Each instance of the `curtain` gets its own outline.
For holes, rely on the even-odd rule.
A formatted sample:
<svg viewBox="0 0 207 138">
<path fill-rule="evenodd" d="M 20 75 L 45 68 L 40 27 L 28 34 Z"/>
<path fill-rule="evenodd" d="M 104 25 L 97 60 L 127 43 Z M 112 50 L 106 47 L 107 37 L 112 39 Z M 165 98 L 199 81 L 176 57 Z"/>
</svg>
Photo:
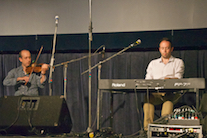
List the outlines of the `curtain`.
<svg viewBox="0 0 207 138">
<path fill-rule="evenodd" d="M 72 131 L 77 133 L 86 131 L 88 124 L 88 72 L 82 75 L 80 74 L 88 69 L 88 59 L 87 58 L 67 64 L 67 84 L 66 88 L 67 92 L 66 97 L 67 104 L 69 109 L 73 125 Z M 137 51 L 135 52 L 126 52 L 117 56 L 102 64 L 101 71 L 101 79 L 144 79 L 148 63 L 153 59 L 161 57 L 158 51 Z M 143 114 L 142 107 L 144 100 L 144 92 L 137 91 L 137 105 L 136 102 L 135 92 L 128 93 L 114 94 L 113 99 L 114 118 L 113 119 L 113 131 L 116 133 L 121 133 L 124 135 L 129 135 L 138 131 L 143 125 Z M 184 50 L 180 51 L 174 51 L 173 56 L 183 59 L 185 64 L 185 71 L 184 78 L 206 78 L 207 72 L 207 50 Z M 0 54 L 0 78 L 2 82 L 5 77 L 11 69 L 15 68 L 21 65 L 18 59 L 18 54 Z M 95 130 L 96 128 L 97 93 L 98 89 L 98 70 L 96 66 L 91 72 L 92 82 L 92 124 L 94 124 L 91 129 Z M 52 91 L 53 91 L 52 95 L 63 95 L 64 74 L 64 66 L 61 65 L 55 68 L 53 74 Z M 107 92 L 103 94 L 103 110 L 101 114 L 103 116 L 102 121 L 102 127 L 108 127 L 110 124 L 109 114 L 110 116 L 110 93 Z M 89 55 L 86 53 L 55 53 L 55 61 L 54 65 Z M 0 96 L 14 96 L 14 87 L 5 87 L 1 82 L 0 87 Z M 195 94 L 185 94 L 181 99 L 182 104 L 195 105 Z M 100 54 L 92 57 L 91 61 L 92 66 L 116 53 L 114 52 L 107 52 L 104 59 Z M 42 63 L 50 63 L 51 54 L 42 54 L 38 61 Z M 39 89 L 39 95 L 49 95 L 49 84 L 47 83 L 44 89 Z M 32 59 L 35 59 L 36 55 L 32 53 Z M 48 77 L 49 72 L 48 70 L 47 77 Z M 139 114 L 137 111 L 138 108 Z"/>
</svg>

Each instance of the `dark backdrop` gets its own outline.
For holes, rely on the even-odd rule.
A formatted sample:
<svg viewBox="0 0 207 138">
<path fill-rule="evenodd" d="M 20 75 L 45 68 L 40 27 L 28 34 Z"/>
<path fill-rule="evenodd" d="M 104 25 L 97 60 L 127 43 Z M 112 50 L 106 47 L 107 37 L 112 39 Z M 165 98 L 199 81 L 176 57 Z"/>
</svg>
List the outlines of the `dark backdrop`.
<svg viewBox="0 0 207 138">
<path fill-rule="evenodd" d="M 96 50 L 99 46 L 104 45 L 106 46 L 106 51 L 113 51 L 119 49 L 119 50 L 135 42 L 139 37 L 143 43 L 132 50 L 149 50 L 157 48 L 159 41 L 164 37 L 169 37 L 172 41 L 174 46 L 178 49 L 193 49 L 206 48 L 207 44 L 207 28 L 203 28 L 201 29 L 196 29 L 174 30 L 152 31 L 128 32 L 104 33 L 94 33 L 93 35 L 92 50 Z M 39 50 L 41 45 L 45 46 L 43 52 L 47 52 L 51 53 L 53 40 L 53 35 L 24 35 L 20 36 L 0 36 L 0 53 L 14 53 L 26 48 L 35 53 Z M 88 34 L 86 33 L 84 34 L 57 34 L 57 41 L 56 52 L 62 52 L 60 53 L 71 52 L 88 52 Z"/>
<path fill-rule="evenodd" d="M 164 37 L 168 37 L 172 39 L 175 49 L 173 53 L 174 56 L 183 59 L 185 64 L 185 78 L 195 78 L 199 77 L 206 78 L 207 72 L 207 28 L 202 29 L 180 30 L 151 31 L 145 32 L 131 32 L 109 33 L 99 33 L 93 34 L 92 51 L 94 51 L 101 45 L 106 45 L 106 51 L 105 58 L 98 55 L 92 57 L 92 66 L 112 55 L 134 42 L 139 38 L 142 40 L 141 45 L 130 49 L 116 57 L 102 64 L 101 75 L 101 79 L 144 79 L 145 75 L 145 71 L 149 62 L 153 59 L 160 57 L 160 55 L 157 49 L 160 39 Z M 67 104 L 69 108 L 73 124 L 72 130 L 75 132 L 81 132 L 86 131 L 88 124 L 88 73 L 81 75 L 81 73 L 88 69 L 88 58 L 68 64 L 67 73 Z M 18 52 L 23 49 L 29 49 L 32 53 L 32 59 L 35 60 L 40 46 L 43 45 L 44 47 L 43 51 L 39 59 L 39 63 L 50 63 L 53 38 L 53 35 L 34 35 L 30 36 L 0 36 L 0 80 L 2 81 L 11 69 L 20 66 L 18 58 Z M 138 93 L 138 107 L 140 111 L 140 114 L 137 113 L 136 108 L 135 96 L 134 92 L 129 94 L 118 94 L 114 95 L 114 102 L 113 106 L 114 110 L 114 119 L 113 128 L 116 133 L 123 133 L 124 135 L 128 135 L 138 131 L 141 127 L 143 118 L 142 108 L 144 93 Z M 58 34 L 55 57 L 55 64 L 61 63 L 82 57 L 87 55 L 88 49 L 88 34 Z M 93 130 L 96 130 L 96 116 L 98 73 L 97 67 L 92 70 L 92 116 Z M 63 66 L 57 66 L 53 74 L 53 84 L 52 82 L 53 95 L 63 95 L 63 82 L 64 84 Z M 109 123 L 110 93 L 104 93 L 103 102 L 103 123 L 102 127 L 108 127 Z M 181 99 L 181 104 L 195 105 L 195 94 L 185 94 Z M 0 83 L 0 97 L 7 95 L 10 96 L 14 95 L 14 87 L 4 87 L 2 83 Z M 49 87 L 47 83 L 44 89 L 40 89 L 40 95 L 49 95 Z"/>
<path fill-rule="evenodd" d="M 82 132 L 86 130 L 88 126 L 88 74 L 81 75 L 82 72 L 88 69 L 88 59 L 84 59 L 79 61 L 68 64 L 67 73 L 67 97 L 66 101 L 69 108 L 73 124 L 72 131 L 77 132 Z M 103 64 L 102 66 L 101 79 L 144 79 L 146 67 L 151 60 L 160 57 L 159 51 L 137 51 L 135 52 L 126 52 L 118 56 Z M 114 111 L 115 111 L 113 128 L 116 133 L 122 133 L 125 135 L 131 134 L 139 130 L 140 126 L 139 121 L 143 119 L 142 105 L 143 101 L 144 93 L 138 93 L 138 105 L 140 112 L 140 114 L 137 113 L 136 108 L 135 96 L 133 92 L 129 94 L 118 94 L 114 95 Z M 207 50 L 175 50 L 172 54 L 176 57 L 183 58 L 185 65 L 185 72 L 184 77 L 186 78 L 201 77 L 206 78 L 207 72 Z M 0 54 L 0 80 L 2 81 L 10 70 L 20 65 L 18 58 L 18 54 Z M 52 85 L 53 91 L 53 95 L 63 95 L 63 84 L 64 80 L 63 75 L 63 65 L 55 68 L 53 75 L 53 81 Z M 92 123 L 96 121 L 97 89 L 97 73 L 98 75 L 97 68 L 92 70 Z M 87 53 L 55 53 L 55 64 L 56 64 L 78 58 L 87 55 Z M 101 126 L 105 127 L 109 126 L 109 120 L 106 119 L 109 115 L 110 101 L 110 97 L 109 93 L 105 93 L 103 99 L 103 112 L 104 124 Z M 4 87 L 2 83 L 0 83 L 0 97 L 7 95 L 11 96 L 14 95 L 14 87 Z M 182 104 L 195 105 L 195 94 L 185 94 L 181 99 Z M 51 54 L 43 53 L 40 57 L 39 61 L 45 63 L 49 63 L 50 61 Z M 92 66 L 104 59 L 100 55 L 92 57 Z M 40 95 L 49 95 L 49 88 L 47 83 L 45 88 L 40 90 Z M 105 54 L 105 58 L 109 57 L 117 52 L 108 52 Z M 32 58 L 35 60 L 36 54 L 32 54 Z M 94 124 L 93 129 L 95 130 L 96 126 Z"/>
</svg>

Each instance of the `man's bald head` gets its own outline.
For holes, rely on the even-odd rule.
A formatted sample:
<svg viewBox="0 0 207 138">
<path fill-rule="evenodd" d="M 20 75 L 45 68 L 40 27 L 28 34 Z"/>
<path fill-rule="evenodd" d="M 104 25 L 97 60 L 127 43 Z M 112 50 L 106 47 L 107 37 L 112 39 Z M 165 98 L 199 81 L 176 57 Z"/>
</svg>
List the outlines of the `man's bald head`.
<svg viewBox="0 0 207 138">
<path fill-rule="evenodd" d="M 25 67 L 29 66 L 31 63 L 31 55 L 30 51 L 26 50 L 23 50 L 19 52 L 19 59 L 21 63 L 22 61 L 22 66 Z"/>
</svg>

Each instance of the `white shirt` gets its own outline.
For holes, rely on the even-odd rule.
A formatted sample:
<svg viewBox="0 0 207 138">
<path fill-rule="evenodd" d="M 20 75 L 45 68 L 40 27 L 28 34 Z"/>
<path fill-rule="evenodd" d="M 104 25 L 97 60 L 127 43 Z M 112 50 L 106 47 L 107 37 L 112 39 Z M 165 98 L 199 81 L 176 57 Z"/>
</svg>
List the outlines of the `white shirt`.
<svg viewBox="0 0 207 138">
<path fill-rule="evenodd" d="M 151 61 L 148 66 L 147 69 L 147 71 L 145 79 L 163 79 L 167 77 L 168 78 L 175 78 L 175 77 L 180 79 L 181 78 L 183 77 L 184 71 L 184 64 L 183 60 L 179 59 L 180 58 L 175 58 L 172 56 L 171 56 L 168 63 L 166 64 L 163 63 L 161 57 L 157 59 Z"/>
</svg>

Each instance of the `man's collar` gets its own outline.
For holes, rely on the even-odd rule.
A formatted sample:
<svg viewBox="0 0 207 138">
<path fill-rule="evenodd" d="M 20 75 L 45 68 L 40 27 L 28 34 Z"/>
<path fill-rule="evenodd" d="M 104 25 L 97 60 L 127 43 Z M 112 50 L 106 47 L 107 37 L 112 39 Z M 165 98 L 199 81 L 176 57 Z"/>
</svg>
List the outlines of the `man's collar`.
<svg viewBox="0 0 207 138">
<path fill-rule="evenodd" d="M 21 68 L 19 69 L 23 70 L 23 66 L 22 65 L 18 67 Z"/>
<path fill-rule="evenodd" d="M 169 57 L 169 62 L 170 62 L 174 61 L 174 57 L 171 55 L 170 59 Z M 162 61 L 162 57 L 160 57 L 159 60 L 160 64 Z"/>
<path fill-rule="evenodd" d="M 22 64 L 19 68 L 21 69 L 24 74 L 26 74 L 26 72 L 24 72 Z"/>
</svg>

